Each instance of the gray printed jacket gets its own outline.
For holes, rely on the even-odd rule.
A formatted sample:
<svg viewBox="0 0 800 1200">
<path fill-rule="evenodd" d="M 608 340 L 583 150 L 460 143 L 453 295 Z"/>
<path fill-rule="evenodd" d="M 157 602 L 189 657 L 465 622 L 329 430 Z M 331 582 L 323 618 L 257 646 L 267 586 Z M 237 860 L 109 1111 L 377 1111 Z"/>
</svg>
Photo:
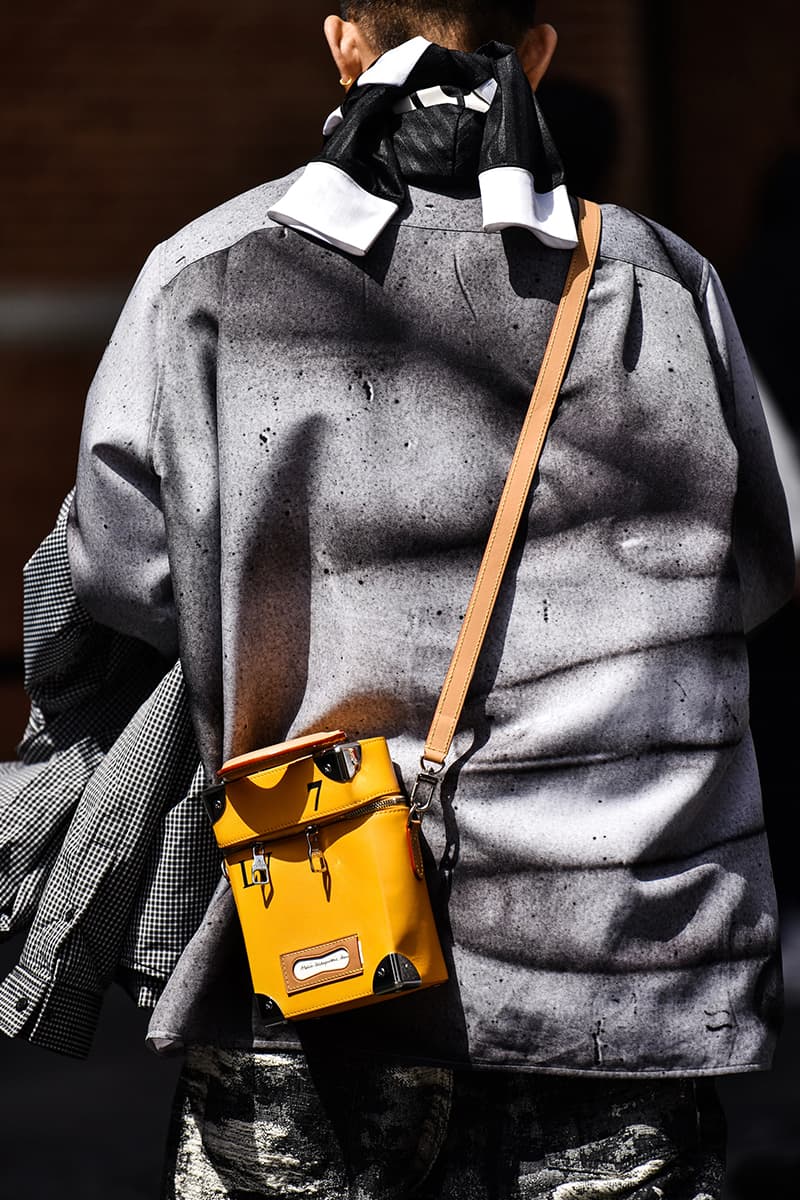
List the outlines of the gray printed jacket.
<svg viewBox="0 0 800 1200">
<path fill-rule="evenodd" d="M 20 849 L 20 770 L 52 780 L 52 686 L 69 729 L 56 753 L 65 754 L 102 707 L 105 721 L 40 855 L 19 851 L 28 873 L 10 872 L 4 909 L 33 924 L 20 966 L 0 989 L 1 1027 L 67 1051 L 85 1052 L 101 991 L 120 965 L 145 1003 L 169 980 L 150 1027 L 155 1045 L 212 1037 L 235 1044 L 298 1045 L 293 1031 L 271 1033 L 251 1023 L 228 897 L 222 884 L 202 921 L 217 868 L 196 793 L 225 757 L 316 729 L 343 727 L 353 736 L 386 735 L 405 780 L 412 780 L 570 259 L 523 232 L 483 233 L 479 200 L 412 188 L 409 208 L 362 261 L 272 224 L 265 214 L 290 181 L 275 181 L 227 203 L 157 248 L 144 266 L 101 364 L 87 402 L 75 498 L 29 580 L 30 628 L 52 619 L 46 593 L 58 559 L 64 612 L 84 631 L 61 660 L 62 635 L 38 637 L 34 761 L 0 775 L 0 817 Z M 793 565 L 784 504 L 752 376 L 717 277 L 706 261 L 674 236 L 633 213 L 606 205 L 599 266 L 525 522 L 457 737 L 452 767 L 425 831 L 438 869 L 431 880 L 453 978 L 447 987 L 301 1030 L 304 1041 L 356 1042 L 371 1053 L 568 1073 L 697 1074 L 761 1069 L 769 1064 L 780 998 L 775 908 L 748 717 L 744 631 L 772 614 L 790 593 Z M 65 683 L 97 642 L 98 673 L 77 708 Z"/>
</svg>

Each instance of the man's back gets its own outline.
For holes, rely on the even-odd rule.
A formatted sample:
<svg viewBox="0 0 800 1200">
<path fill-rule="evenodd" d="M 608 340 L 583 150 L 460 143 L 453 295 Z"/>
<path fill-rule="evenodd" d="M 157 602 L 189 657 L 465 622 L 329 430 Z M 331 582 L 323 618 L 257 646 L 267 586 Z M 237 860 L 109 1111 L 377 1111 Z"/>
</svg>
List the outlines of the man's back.
<svg viewBox="0 0 800 1200">
<path fill-rule="evenodd" d="M 445 786 L 443 813 L 426 827 L 437 860 L 446 853 L 452 878 L 449 912 L 461 996 L 419 999 L 432 1026 L 431 1056 L 564 1070 L 668 1071 L 746 1069 L 759 1065 L 771 1048 L 775 929 L 754 760 L 748 730 L 742 607 L 766 615 L 782 585 L 761 545 L 780 538 L 781 507 L 747 379 L 730 368 L 716 285 L 704 260 L 676 239 L 624 210 L 606 208 L 600 262 L 531 503 L 525 544 L 517 547 L 457 740 L 458 786 Z M 121 324 L 87 419 L 70 553 L 78 595 L 96 617 L 112 624 L 126 588 L 126 631 L 163 647 L 179 644 L 204 764 L 313 729 L 343 727 L 353 736 L 386 735 L 406 780 L 412 778 L 552 321 L 569 258 L 521 231 L 485 234 L 476 198 L 413 188 L 410 209 L 364 259 L 353 259 L 263 218 L 288 181 L 277 181 L 224 206 L 164 245 L 147 266 L 132 311 L 154 314 L 143 363 Z M 415 1002 L 358 1021 L 359 1034 L 402 1049 Z M 155 495 L 163 513 L 162 543 L 137 535 L 139 496 L 151 515 Z M 123 418 L 104 402 L 102 380 L 128 371 Z M 498 971 L 509 984 L 497 999 Z"/>
</svg>

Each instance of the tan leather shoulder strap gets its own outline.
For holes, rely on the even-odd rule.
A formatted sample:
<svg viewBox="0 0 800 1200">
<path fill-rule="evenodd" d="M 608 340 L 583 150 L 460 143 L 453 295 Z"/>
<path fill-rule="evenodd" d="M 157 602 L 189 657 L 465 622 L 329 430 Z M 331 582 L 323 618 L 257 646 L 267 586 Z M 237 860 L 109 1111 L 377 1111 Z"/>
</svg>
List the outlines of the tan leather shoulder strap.
<svg viewBox="0 0 800 1200">
<path fill-rule="evenodd" d="M 445 762 L 458 724 L 533 479 L 536 471 L 546 435 L 573 348 L 589 290 L 600 241 L 601 223 L 599 206 L 579 199 L 579 243 L 573 254 L 561 299 L 525 420 L 501 498 L 478 575 L 425 745 L 424 762 L 440 765 Z"/>
</svg>

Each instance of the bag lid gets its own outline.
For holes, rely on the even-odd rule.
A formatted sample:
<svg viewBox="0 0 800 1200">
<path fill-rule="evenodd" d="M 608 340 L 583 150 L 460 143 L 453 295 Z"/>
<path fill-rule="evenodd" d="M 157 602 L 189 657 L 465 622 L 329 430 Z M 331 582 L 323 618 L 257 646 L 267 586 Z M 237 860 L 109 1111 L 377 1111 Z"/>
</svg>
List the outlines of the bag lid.
<svg viewBox="0 0 800 1200">
<path fill-rule="evenodd" d="M 226 761 L 218 771 L 218 777 L 227 782 L 248 776 L 264 770 L 296 760 L 313 756 L 347 740 L 347 734 L 340 730 L 316 733 L 253 751 Z"/>
</svg>

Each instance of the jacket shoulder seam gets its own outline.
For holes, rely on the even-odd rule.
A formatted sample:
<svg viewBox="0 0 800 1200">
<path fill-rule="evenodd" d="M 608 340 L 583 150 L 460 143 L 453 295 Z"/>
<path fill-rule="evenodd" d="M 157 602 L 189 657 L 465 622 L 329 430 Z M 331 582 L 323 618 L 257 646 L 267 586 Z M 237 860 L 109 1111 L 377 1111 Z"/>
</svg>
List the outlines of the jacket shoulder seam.
<svg viewBox="0 0 800 1200">
<path fill-rule="evenodd" d="M 170 286 L 188 269 L 219 255 L 225 255 L 252 236 L 261 233 L 269 232 L 273 229 L 279 230 L 280 226 L 276 224 L 272 224 L 265 226 L 257 226 L 237 236 L 231 242 L 224 242 L 189 259 L 181 264 L 180 269 L 164 277 L 161 284 L 162 291 Z M 165 247 L 167 243 L 162 243 L 162 252 Z"/>
<path fill-rule="evenodd" d="M 702 302 L 702 292 L 698 293 L 676 272 L 673 274 L 653 266 L 634 261 L 632 256 L 625 256 L 601 249 L 598 259 L 619 262 L 632 267 L 639 271 L 657 275 L 677 285 L 692 295 L 698 302 Z M 707 279 L 707 270 L 703 274 Z"/>
</svg>

